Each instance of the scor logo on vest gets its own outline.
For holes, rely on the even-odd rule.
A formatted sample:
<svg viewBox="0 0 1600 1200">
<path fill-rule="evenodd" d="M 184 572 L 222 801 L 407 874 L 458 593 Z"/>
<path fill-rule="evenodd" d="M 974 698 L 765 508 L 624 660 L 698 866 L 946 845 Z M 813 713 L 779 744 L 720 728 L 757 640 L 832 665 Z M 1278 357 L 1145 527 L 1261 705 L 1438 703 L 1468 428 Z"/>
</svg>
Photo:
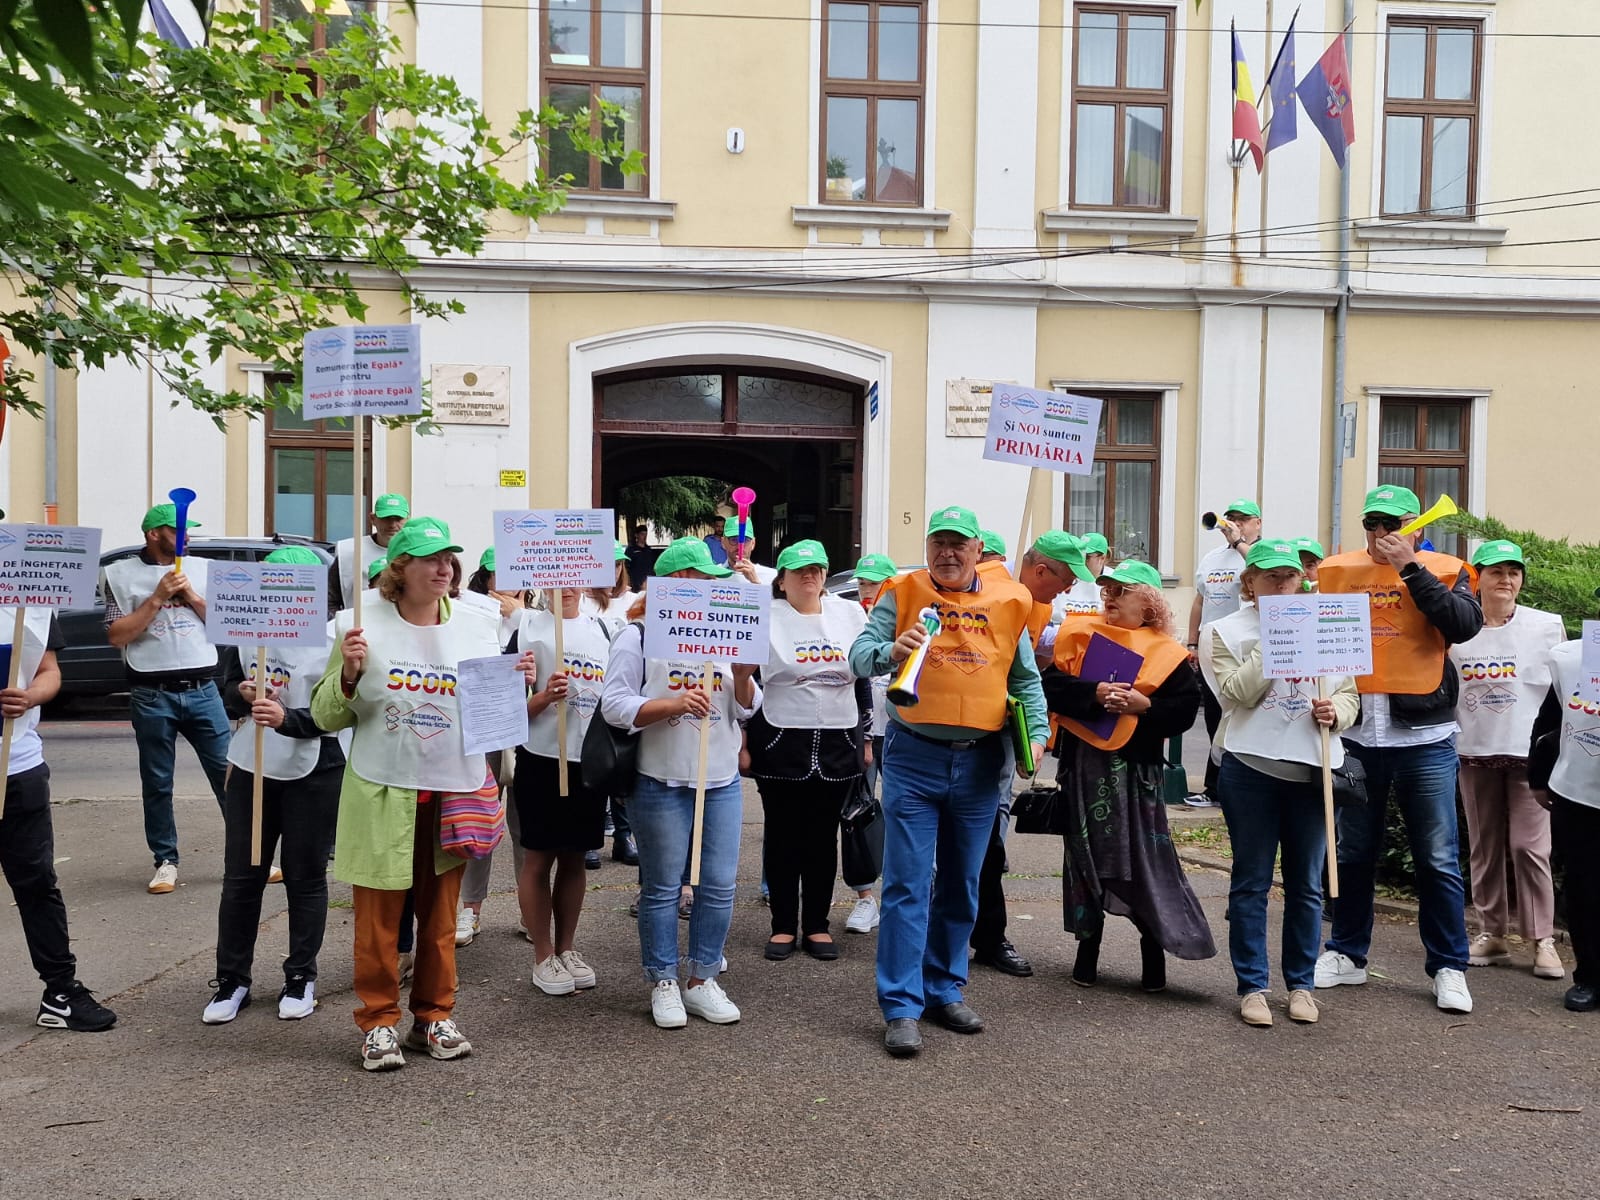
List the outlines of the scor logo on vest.
<svg viewBox="0 0 1600 1200">
<path fill-rule="evenodd" d="M 1567 704 L 1569 710 L 1582 712 L 1594 716 L 1600 716 L 1600 703 L 1584 700 L 1578 692 L 1574 691 Z"/>
<path fill-rule="evenodd" d="M 412 692 L 420 692 L 427 695 L 454 696 L 457 682 L 456 674 L 440 668 L 425 668 L 396 666 L 390 670 L 386 686 L 388 690 Z"/>
<path fill-rule="evenodd" d="M 270 688 L 281 690 L 287 687 L 292 679 L 292 674 L 283 666 L 269 663 L 267 683 Z M 251 662 L 246 670 L 247 678 L 254 681 L 256 673 L 255 663 Z"/>
<path fill-rule="evenodd" d="M 1380 588 L 1368 590 L 1373 608 L 1394 610 L 1402 607 L 1403 593 L 1401 589 L 1386 589 Z"/>
<path fill-rule="evenodd" d="M 563 669 L 570 679 L 586 682 L 602 683 L 605 677 L 605 669 L 603 665 L 592 660 L 566 657 L 563 662 Z"/>
<path fill-rule="evenodd" d="M 1489 661 L 1463 662 L 1460 667 L 1460 676 L 1463 681 L 1502 680 L 1511 680 L 1516 678 L 1516 664 L 1514 660 L 1506 661 Z"/>
<path fill-rule="evenodd" d="M 668 673 L 667 687 L 669 692 L 681 690 L 699 690 L 701 686 L 701 675 L 700 671 L 671 668 Z M 712 690 L 715 695 L 724 691 L 722 675 L 718 672 L 713 672 Z"/>
<path fill-rule="evenodd" d="M 845 661 L 846 656 L 844 651 L 836 645 L 830 644 L 808 644 L 795 646 L 795 661 L 800 664 L 817 663 L 832 663 Z"/>
<path fill-rule="evenodd" d="M 988 615 L 980 611 L 970 611 L 939 604 L 937 606 L 941 624 L 941 631 L 977 633 L 987 632 L 989 623 Z"/>
</svg>

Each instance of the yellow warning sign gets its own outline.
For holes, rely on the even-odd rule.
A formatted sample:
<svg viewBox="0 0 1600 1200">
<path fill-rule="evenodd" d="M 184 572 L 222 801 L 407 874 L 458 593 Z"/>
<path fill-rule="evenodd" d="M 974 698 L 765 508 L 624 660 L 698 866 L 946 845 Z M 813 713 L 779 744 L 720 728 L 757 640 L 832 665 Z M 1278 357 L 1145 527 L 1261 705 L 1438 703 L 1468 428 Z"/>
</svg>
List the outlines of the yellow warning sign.
<svg viewBox="0 0 1600 1200">
<path fill-rule="evenodd" d="M 515 470 L 500 470 L 499 475 L 499 485 L 503 488 L 522 488 L 527 486 L 526 470 L 517 469 Z"/>
</svg>

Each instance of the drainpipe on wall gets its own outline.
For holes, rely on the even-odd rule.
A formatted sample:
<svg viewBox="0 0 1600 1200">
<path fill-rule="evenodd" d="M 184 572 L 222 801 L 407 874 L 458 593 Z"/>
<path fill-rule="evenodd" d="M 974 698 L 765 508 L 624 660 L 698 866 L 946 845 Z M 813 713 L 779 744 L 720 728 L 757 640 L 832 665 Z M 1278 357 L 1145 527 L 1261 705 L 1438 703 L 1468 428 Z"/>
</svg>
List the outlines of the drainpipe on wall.
<svg viewBox="0 0 1600 1200">
<path fill-rule="evenodd" d="M 46 524 L 53 525 L 58 524 L 58 470 L 57 375 L 53 355 L 47 350 L 43 363 L 44 449 L 44 511 Z M 47 314 L 53 311 L 53 301 L 47 297 L 43 305 Z M 55 341 L 54 332 L 46 334 L 49 342 Z"/>
<path fill-rule="evenodd" d="M 1336 554 L 1341 552 L 1343 481 L 1347 427 L 1345 403 L 1346 360 L 1351 241 L 1351 210 L 1348 148 L 1344 167 L 1339 174 L 1337 299 L 1334 317 L 1333 424 L 1333 451 L 1329 553 Z M 1355 19 L 1355 0 L 1344 0 L 1344 17 L 1346 61 L 1351 61 L 1349 29 Z"/>
</svg>

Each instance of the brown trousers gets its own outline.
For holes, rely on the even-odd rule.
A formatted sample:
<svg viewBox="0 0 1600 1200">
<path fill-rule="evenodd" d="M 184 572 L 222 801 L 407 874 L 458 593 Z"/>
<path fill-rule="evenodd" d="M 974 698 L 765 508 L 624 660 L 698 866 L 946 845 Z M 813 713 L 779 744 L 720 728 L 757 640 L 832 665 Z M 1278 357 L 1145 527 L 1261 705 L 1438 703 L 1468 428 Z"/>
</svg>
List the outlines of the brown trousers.
<svg viewBox="0 0 1600 1200">
<path fill-rule="evenodd" d="M 439 876 L 433 868 L 439 835 L 439 804 L 436 797 L 418 805 L 412 887 L 417 925 L 416 958 L 410 996 L 412 1013 L 419 1022 L 443 1020 L 452 1016 L 457 987 L 454 932 L 464 864 Z M 356 886 L 352 888 L 355 931 L 353 986 L 361 1003 L 354 1016 L 363 1033 L 379 1026 L 397 1026 L 401 1018 L 398 949 L 399 928 L 407 892 Z"/>
<path fill-rule="evenodd" d="M 1533 941 L 1554 935 L 1554 893 L 1551 869 L 1551 829 L 1549 813 L 1540 805 L 1526 782 L 1526 767 L 1494 768 L 1462 763 L 1459 780 L 1469 839 L 1472 897 L 1484 932 L 1502 937 L 1509 932 L 1510 903 L 1507 885 L 1507 869 L 1515 877 L 1518 921 L 1523 936 Z"/>
</svg>

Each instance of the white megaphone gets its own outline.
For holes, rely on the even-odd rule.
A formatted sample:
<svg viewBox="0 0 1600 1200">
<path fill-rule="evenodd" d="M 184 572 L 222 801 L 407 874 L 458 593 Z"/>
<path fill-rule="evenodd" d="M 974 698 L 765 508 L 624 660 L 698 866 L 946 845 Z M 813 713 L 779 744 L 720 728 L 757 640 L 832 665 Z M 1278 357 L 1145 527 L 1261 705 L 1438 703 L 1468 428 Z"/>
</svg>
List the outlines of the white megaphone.
<svg viewBox="0 0 1600 1200">
<path fill-rule="evenodd" d="M 1398 532 L 1398 536 L 1409 536 L 1438 520 L 1458 513 L 1458 507 L 1450 497 L 1442 494 L 1436 503 L 1426 511 L 1402 527 Z"/>
</svg>

